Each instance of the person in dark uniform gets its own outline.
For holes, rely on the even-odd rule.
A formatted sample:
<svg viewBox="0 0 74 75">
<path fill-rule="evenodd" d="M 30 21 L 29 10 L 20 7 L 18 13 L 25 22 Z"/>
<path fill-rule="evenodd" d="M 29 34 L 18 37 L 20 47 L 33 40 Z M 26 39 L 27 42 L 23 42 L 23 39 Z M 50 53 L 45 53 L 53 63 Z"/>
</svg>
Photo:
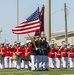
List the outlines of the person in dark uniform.
<svg viewBox="0 0 74 75">
<path fill-rule="evenodd" d="M 43 57 L 42 52 L 42 37 L 39 37 L 39 70 L 40 70 L 44 69 L 42 67 L 42 55 Z"/>
<path fill-rule="evenodd" d="M 41 46 L 41 41 L 39 40 L 39 36 L 36 36 L 36 40 L 35 38 L 36 42 L 35 40 L 36 48 L 36 70 L 41 70 L 39 64 L 40 66 L 40 59 L 41 61 L 40 57 L 41 53 L 41 48 L 40 50 Z"/>
<path fill-rule="evenodd" d="M 46 40 L 46 37 L 44 37 L 42 38 L 41 49 L 42 61 L 42 66 L 43 70 L 48 70 L 47 64 L 48 60 L 48 55 L 47 57 L 48 53 L 48 52 L 50 49 L 49 45 Z"/>
<path fill-rule="evenodd" d="M 31 62 L 32 62 L 32 67 L 31 68 L 32 68 L 32 70 L 37 70 L 37 71 L 40 70 L 40 67 L 39 67 L 40 64 L 39 64 L 40 63 L 40 53 L 42 52 L 40 51 L 40 40 L 39 40 L 39 36 L 36 36 L 35 39 L 34 43 L 33 42 L 31 42 Z M 35 43 L 35 46 L 34 46 L 34 43 Z M 35 47 L 36 46 L 36 47 Z"/>
<path fill-rule="evenodd" d="M 37 53 L 36 49 L 34 45 L 35 41 L 35 37 L 34 39 L 34 44 L 31 40 L 30 46 L 31 50 L 31 56 L 30 54 L 31 58 L 31 62 L 32 66 L 31 64 L 31 70 L 34 71 L 35 71 L 35 67 L 36 59 L 35 60 L 36 56 L 36 52 Z"/>
</svg>

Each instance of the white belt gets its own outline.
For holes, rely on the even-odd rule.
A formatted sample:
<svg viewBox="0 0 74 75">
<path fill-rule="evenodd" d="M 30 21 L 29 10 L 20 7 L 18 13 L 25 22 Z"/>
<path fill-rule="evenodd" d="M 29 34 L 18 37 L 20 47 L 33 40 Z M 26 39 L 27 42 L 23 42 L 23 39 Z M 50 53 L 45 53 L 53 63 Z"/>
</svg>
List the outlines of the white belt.
<svg viewBox="0 0 74 75">
<path fill-rule="evenodd" d="M 17 53 L 23 53 L 21 52 L 14 52 Z"/>
<path fill-rule="evenodd" d="M 55 53 L 51 53 L 49 54 L 53 54 Z"/>
<path fill-rule="evenodd" d="M 70 53 L 70 54 L 74 54 L 74 53 Z"/>
<path fill-rule="evenodd" d="M 62 55 L 57 53 L 56 53 L 56 55 Z"/>
<path fill-rule="evenodd" d="M 68 53 L 66 52 L 61 52 L 64 53 Z"/>
<path fill-rule="evenodd" d="M 30 54 L 30 52 L 26 52 L 25 54 Z"/>
</svg>

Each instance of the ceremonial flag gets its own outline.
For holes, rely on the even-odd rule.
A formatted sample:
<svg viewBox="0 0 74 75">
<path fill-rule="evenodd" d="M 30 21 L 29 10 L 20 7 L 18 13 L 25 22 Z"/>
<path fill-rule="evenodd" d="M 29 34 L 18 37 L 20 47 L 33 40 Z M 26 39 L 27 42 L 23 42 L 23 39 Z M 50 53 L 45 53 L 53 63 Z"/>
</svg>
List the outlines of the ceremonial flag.
<svg viewBox="0 0 74 75">
<path fill-rule="evenodd" d="M 32 14 L 24 21 L 19 25 L 18 25 L 14 28 L 12 30 L 13 33 L 18 34 L 25 34 L 33 32 L 40 31 L 40 17 L 39 6 L 36 11 Z"/>
<path fill-rule="evenodd" d="M 44 5 L 43 5 L 40 12 L 40 31 L 36 31 L 35 33 L 35 37 L 36 36 L 40 35 L 39 36 L 42 34 L 40 33 L 44 31 Z"/>
<path fill-rule="evenodd" d="M 40 20 L 41 24 L 40 29 L 41 32 L 44 31 L 44 6 L 43 4 L 40 14 Z"/>
</svg>

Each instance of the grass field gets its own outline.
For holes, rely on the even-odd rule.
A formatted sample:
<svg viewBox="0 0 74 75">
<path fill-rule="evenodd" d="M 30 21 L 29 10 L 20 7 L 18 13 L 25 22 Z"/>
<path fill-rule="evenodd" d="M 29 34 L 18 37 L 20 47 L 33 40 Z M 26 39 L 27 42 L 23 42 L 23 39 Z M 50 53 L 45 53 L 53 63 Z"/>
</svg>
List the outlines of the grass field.
<svg viewBox="0 0 74 75">
<path fill-rule="evenodd" d="M 49 71 L 31 71 L 23 69 L 19 70 L 13 69 L 3 69 L 5 70 L 0 70 L 0 75 L 74 75 L 74 69 L 49 69 Z"/>
</svg>

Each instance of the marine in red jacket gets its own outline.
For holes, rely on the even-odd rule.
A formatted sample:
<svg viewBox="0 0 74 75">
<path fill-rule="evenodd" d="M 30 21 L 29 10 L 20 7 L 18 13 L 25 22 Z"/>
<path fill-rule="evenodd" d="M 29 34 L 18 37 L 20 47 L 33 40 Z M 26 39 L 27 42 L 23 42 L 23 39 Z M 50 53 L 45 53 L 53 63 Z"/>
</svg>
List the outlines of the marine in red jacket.
<svg viewBox="0 0 74 75">
<path fill-rule="evenodd" d="M 69 51 L 69 58 L 74 58 L 74 48 L 71 47 Z"/>
<path fill-rule="evenodd" d="M 60 46 L 57 48 L 56 49 L 55 58 L 61 58 L 61 50 Z"/>
<path fill-rule="evenodd" d="M 12 57 L 14 53 L 14 48 L 11 44 L 10 46 L 11 50 L 10 51 L 10 57 Z"/>
<path fill-rule="evenodd" d="M 6 46 L 6 51 L 5 56 L 10 56 L 11 48 L 9 45 L 9 43 L 7 43 Z"/>
<path fill-rule="evenodd" d="M 12 55 L 16 54 L 16 48 L 17 44 L 15 42 L 12 48 L 13 50 L 12 51 Z"/>
<path fill-rule="evenodd" d="M 68 57 L 68 54 L 69 48 L 67 48 L 66 44 L 65 47 L 61 49 L 62 53 L 62 57 Z"/>
<path fill-rule="evenodd" d="M 62 64 L 63 68 L 68 68 L 68 54 L 69 48 L 67 48 L 67 45 L 63 45 L 65 46 L 61 49 L 62 52 L 61 53 L 62 57 L 61 55 L 62 59 Z"/>
<path fill-rule="evenodd" d="M 6 46 L 5 48 L 4 43 L 1 43 L 0 49 L 0 53 L 4 58 L 6 51 Z"/>
<path fill-rule="evenodd" d="M 14 51 L 17 55 L 21 57 L 22 55 L 22 46 L 20 46 L 20 43 L 17 43 L 17 45 L 14 50 Z"/>
<path fill-rule="evenodd" d="M 55 50 L 56 50 L 53 45 L 52 46 L 48 52 L 48 57 L 53 58 L 55 57 Z"/>
<path fill-rule="evenodd" d="M 54 63 L 55 53 L 55 49 L 54 45 L 51 45 L 50 50 L 48 52 L 48 58 L 49 66 L 50 68 L 54 68 Z"/>
<path fill-rule="evenodd" d="M 28 42 L 24 47 L 23 52 L 25 57 L 26 56 L 30 56 L 30 50 L 31 52 L 30 47 L 28 44 Z"/>
</svg>

